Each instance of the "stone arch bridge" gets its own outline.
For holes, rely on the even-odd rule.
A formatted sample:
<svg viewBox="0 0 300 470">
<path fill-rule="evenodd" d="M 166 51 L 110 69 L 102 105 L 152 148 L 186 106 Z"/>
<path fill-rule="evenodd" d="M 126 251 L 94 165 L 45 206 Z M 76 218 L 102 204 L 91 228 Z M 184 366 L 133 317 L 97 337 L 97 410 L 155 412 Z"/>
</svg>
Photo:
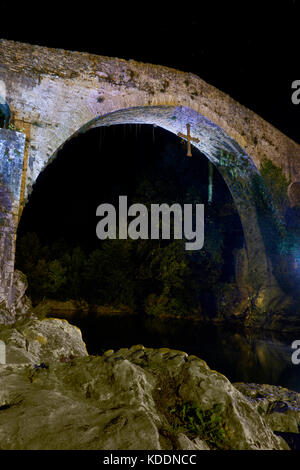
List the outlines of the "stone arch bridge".
<svg viewBox="0 0 300 470">
<path fill-rule="evenodd" d="M 186 133 L 186 125 L 191 124 L 191 134 L 200 141 L 193 144 L 213 162 L 226 181 L 235 201 L 242 223 L 246 244 L 247 281 L 257 291 L 256 301 L 258 305 L 268 308 L 279 300 L 282 294 L 273 271 L 272 262 L 268 256 L 259 224 L 251 185 L 255 175 L 259 175 L 261 159 L 267 158 L 282 169 L 287 178 L 295 188 L 300 180 L 300 146 L 284 135 L 257 115 L 195 75 L 160 66 L 89 54 L 48 48 L 4 40 L 0 40 L 0 96 L 10 105 L 11 117 L 9 129 L 0 131 L 0 208 L 1 212 L 0 267 L 0 300 L 8 306 L 14 303 L 13 277 L 15 236 L 17 225 L 25 203 L 38 176 L 68 139 L 93 127 L 128 123 L 153 124 L 175 133 Z"/>
</svg>

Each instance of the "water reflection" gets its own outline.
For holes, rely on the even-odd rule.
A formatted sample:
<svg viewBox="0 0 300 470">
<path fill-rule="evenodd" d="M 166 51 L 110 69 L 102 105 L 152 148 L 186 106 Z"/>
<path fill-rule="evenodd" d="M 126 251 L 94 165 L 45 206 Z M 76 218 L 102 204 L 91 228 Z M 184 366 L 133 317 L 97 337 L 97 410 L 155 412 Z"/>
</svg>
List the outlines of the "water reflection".
<svg viewBox="0 0 300 470">
<path fill-rule="evenodd" d="M 195 322 L 169 319 L 162 320 L 131 316 L 127 317 L 104 317 L 75 319 L 71 323 L 76 323 L 81 329 L 90 354 L 100 354 L 107 349 L 112 349 L 116 350 L 122 347 L 129 347 L 135 344 L 142 344 L 147 347 L 166 347 L 183 350 L 190 354 L 194 354 L 205 360 L 211 368 L 217 370 L 225 375 L 233 382 L 239 381 L 246 382 L 266 383 L 283 386 L 300 392 L 300 365 L 292 365 L 291 358 L 293 351 L 290 344 L 297 338 L 290 335 L 283 335 L 274 332 L 242 330 L 234 330 L 225 326 L 202 325 Z"/>
</svg>

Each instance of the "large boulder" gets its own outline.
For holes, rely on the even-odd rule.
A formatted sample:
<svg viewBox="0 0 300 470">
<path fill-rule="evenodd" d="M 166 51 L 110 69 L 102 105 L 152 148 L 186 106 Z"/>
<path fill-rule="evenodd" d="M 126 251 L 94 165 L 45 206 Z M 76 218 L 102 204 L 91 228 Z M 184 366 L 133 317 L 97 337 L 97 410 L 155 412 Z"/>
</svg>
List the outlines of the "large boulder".
<svg viewBox="0 0 300 470">
<path fill-rule="evenodd" d="M 298 433 L 300 432 L 300 393 L 289 390 L 283 387 L 265 384 L 245 383 L 235 383 L 234 385 L 239 391 L 245 395 L 251 404 L 255 406 L 258 411 L 273 431 L 281 432 Z"/>
<path fill-rule="evenodd" d="M 54 339 L 50 346 L 50 332 L 59 341 L 66 338 L 66 331 L 57 333 L 62 324 L 55 320 L 46 320 L 23 328 L 21 335 L 26 338 L 29 353 L 38 360 L 46 362 L 39 367 L 29 364 L 9 364 L 0 366 L 0 449 L 104 449 L 108 450 L 145 449 L 180 449 L 189 450 L 212 449 L 288 449 L 282 438 L 276 436 L 252 403 L 221 374 L 210 369 L 203 360 L 180 351 L 164 349 L 149 349 L 139 345 L 117 351 L 107 351 L 101 356 L 85 356 L 81 341 L 81 353 L 75 348 L 63 352 L 73 352 L 74 358 L 69 357 L 67 362 L 56 361 L 60 354 L 58 342 Z"/>
<path fill-rule="evenodd" d="M 66 320 L 49 318 L 42 320 L 31 320 L 19 322 L 12 326 L 8 326 L 0 328 L 0 337 L 6 344 L 6 357 L 7 363 L 16 364 L 23 364 L 27 363 L 36 364 L 47 361 L 52 361 L 67 360 L 71 357 L 81 357 L 87 355 L 87 350 L 83 341 L 80 329 L 70 324 Z"/>
</svg>

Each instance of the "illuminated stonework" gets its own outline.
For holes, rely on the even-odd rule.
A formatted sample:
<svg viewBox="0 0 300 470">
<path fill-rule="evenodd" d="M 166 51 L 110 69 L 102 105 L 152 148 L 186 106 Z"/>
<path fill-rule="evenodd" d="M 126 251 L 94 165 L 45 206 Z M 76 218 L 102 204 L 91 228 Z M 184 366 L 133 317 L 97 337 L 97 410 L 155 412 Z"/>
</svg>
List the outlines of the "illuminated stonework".
<svg viewBox="0 0 300 470">
<path fill-rule="evenodd" d="M 294 182 L 289 186 L 288 191 L 289 198 L 291 202 L 291 205 L 294 206 L 300 207 L 300 183 L 299 181 L 295 181 L 297 182 Z"/>
<path fill-rule="evenodd" d="M 15 237 L 18 218 L 19 203 L 21 179 L 25 144 L 25 137 L 22 133 L 13 132 L 9 130 L 0 129 L 0 225 L 1 229 L 0 238 L 0 305 L 3 301 L 4 304 L 10 301 L 12 287 L 14 268 L 15 244 Z"/>
</svg>

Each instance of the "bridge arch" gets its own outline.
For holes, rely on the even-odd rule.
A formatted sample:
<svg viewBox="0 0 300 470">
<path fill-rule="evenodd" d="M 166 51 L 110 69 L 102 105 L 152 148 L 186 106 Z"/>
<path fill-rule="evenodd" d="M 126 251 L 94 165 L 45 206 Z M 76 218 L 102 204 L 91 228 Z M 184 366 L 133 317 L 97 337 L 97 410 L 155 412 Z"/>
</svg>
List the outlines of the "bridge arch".
<svg viewBox="0 0 300 470">
<path fill-rule="evenodd" d="M 277 301 L 282 301 L 282 295 L 272 271 L 272 265 L 268 257 L 256 212 L 255 201 L 252 187 L 254 178 L 259 176 L 259 172 L 251 158 L 239 144 L 222 129 L 197 111 L 185 106 L 170 106 L 161 105 L 157 106 L 141 106 L 121 109 L 96 117 L 85 124 L 67 138 L 65 142 L 57 148 L 43 169 L 53 160 L 66 141 L 81 133 L 85 132 L 92 128 L 125 124 L 149 124 L 160 127 L 174 134 L 185 133 L 187 124 L 191 125 L 191 135 L 200 141 L 192 144 L 214 164 L 224 179 L 231 193 L 239 214 L 243 228 L 246 245 L 249 287 L 256 293 L 256 305 L 264 309 L 266 306 L 275 305 Z"/>
<path fill-rule="evenodd" d="M 190 122 L 192 134 L 199 138 L 198 148 L 215 164 L 230 188 L 240 215 L 245 235 L 251 282 L 259 288 L 258 303 L 262 305 L 273 304 L 280 291 L 272 272 L 272 265 L 268 257 L 257 218 L 251 184 L 252 178 L 259 174 L 260 164 L 265 157 L 281 168 L 290 183 L 300 181 L 300 146 L 251 111 L 238 103 L 226 94 L 206 83 L 198 76 L 161 66 L 83 53 L 52 49 L 0 39 L 0 81 L 4 84 L 11 113 L 10 127 L 26 135 L 26 143 L 23 161 L 16 166 L 16 159 L 9 162 L 9 172 L 2 172 L 6 160 L 5 151 L 0 158 L 0 183 L 2 177 L 7 188 L 13 210 L 13 221 L 17 219 L 37 177 L 55 155 L 59 148 L 73 135 L 90 127 L 130 122 L 155 124 L 175 133 L 186 131 L 186 124 Z M 5 254 L 0 253 L 5 269 L 5 285 L 11 285 L 13 263 L 11 255 L 8 263 Z M 16 232 L 16 226 L 9 223 L 12 232 Z"/>
</svg>

